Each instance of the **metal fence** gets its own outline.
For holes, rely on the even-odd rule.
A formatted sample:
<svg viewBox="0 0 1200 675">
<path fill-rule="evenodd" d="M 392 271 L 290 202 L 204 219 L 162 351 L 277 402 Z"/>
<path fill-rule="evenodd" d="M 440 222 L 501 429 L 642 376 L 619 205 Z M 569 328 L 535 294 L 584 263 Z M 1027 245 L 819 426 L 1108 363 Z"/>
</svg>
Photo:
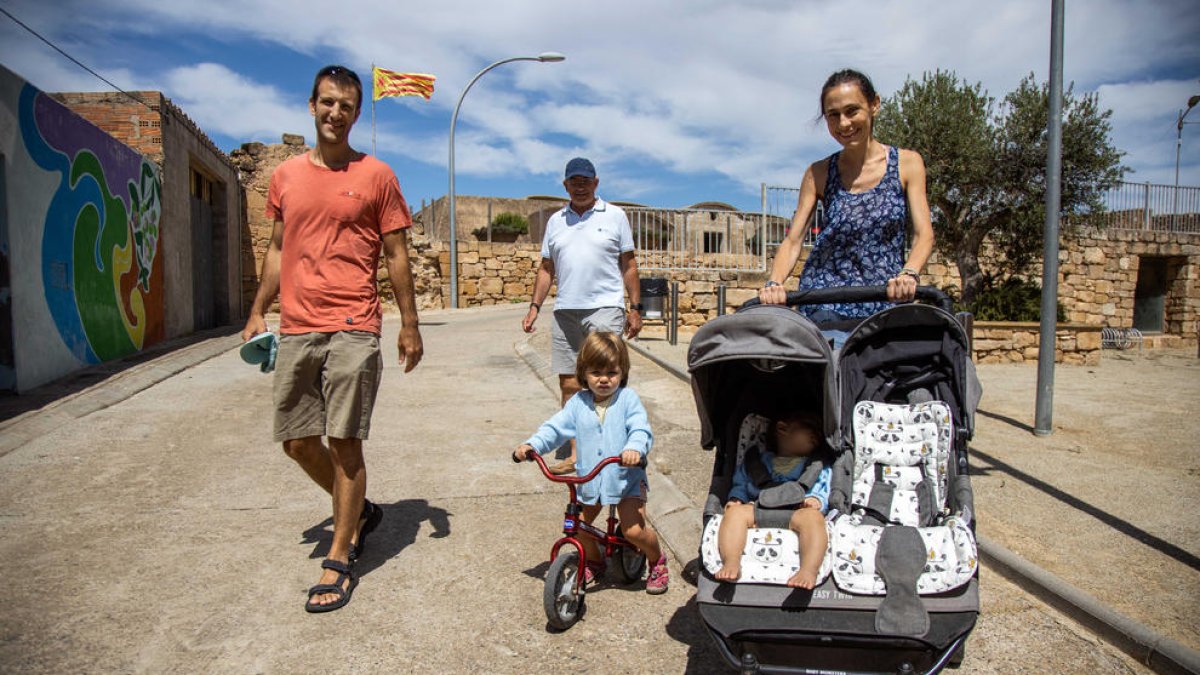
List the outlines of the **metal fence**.
<svg viewBox="0 0 1200 675">
<path fill-rule="evenodd" d="M 1173 186 L 1144 183 L 1121 182 L 1103 196 L 1105 211 L 1098 213 L 1083 213 L 1072 216 L 1076 222 L 1110 228 L 1195 233 L 1200 233 L 1200 187 Z M 799 192 L 798 188 L 762 185 L 762 200 L 767 244 L 769 248 L 777 247 L 786 234 L 796 207 Z M 811 246 L 820 227 L 823 212 L 818 201 L 814 224 L 804 242 L 806 246 Z"/>
<path fill-rule="evenodd" d="M 766 269 L 767 259 L 762 214 L 721 209 L 661 209 L 641 207 L 623 207 L 630 223 L 637 252 L 639 269 L 654 271 L 743 271 L 760 272 Z"/>
<path fill-rule="evenodd" d="M 1079 222 L 1108 228 L 1176 232 L 1200 233 L 1200 187 L 1180 187 L 1147 183 L 1120 182 L 1103 197 L 1105 212 L 1080 214 L 1073 217 Z"/>
<path fill-rule="evenodd" d="M 770 186 L 762 184 L 762 205 L 767 245 L 772 254 L 783 240 L 789 230 L 798 202 L 799 188 L 780 186 Z M 805 247 L 811 247 L 820 229 L 823 218 L 823 206 L 819 201 L 813 216 L 814 222 L 803 242 Z"/>
</svg>

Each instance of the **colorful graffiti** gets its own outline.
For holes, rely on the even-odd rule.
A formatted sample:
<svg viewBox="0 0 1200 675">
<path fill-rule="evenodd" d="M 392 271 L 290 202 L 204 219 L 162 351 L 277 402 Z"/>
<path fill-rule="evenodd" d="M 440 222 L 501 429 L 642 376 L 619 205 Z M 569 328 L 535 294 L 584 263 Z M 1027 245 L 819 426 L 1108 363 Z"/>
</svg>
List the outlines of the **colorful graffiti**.
<svg viewBox="0 0 1200 675">
<path fill-rule="evenodd" d="M 19 105 L 20 130 L 25 149 L 36 165 L 61 177 L 45 214 L 41 243 L 41 271 L 46 303 L 58 332 L 72 354 L 83 363 L 95 363 L 126 355 L 162 339 L 164 331 L 163 313 L 162 264 L 158 257 L 160 219 L 162 211 L 161 182 L 157 166 L 126 147 L 112 153 L 113 140 L 28 83 L 21 90 Z"/>
</svg>

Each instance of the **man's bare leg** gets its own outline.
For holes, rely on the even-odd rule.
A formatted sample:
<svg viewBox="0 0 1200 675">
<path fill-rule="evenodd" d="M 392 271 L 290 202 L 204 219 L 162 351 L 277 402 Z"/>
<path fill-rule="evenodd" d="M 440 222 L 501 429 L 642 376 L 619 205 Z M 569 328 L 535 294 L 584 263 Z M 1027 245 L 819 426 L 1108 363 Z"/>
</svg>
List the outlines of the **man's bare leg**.
<svg viewBox="0 0 1200 675">
<path fill-rule="evenodd" d="M 316 436 L 285 442 L 285 452 L 300 464 L 312 479 L 331 494 L 333 510 L 333 541 L 327 558 L 348 563 L 349 550 L 357 536 L 366 488 L 366 473 L 362 453 L 362 443 L 360 439 L 343 439 L 329 438 L 330 444 L 327 449 Z M 329 604 L 337 600 L 338 596 L 331 594 L 313 596 L 311 603 L 315 605 Z M 319 583 L 328 584 L 337 580 L 337 573 L 332 570 L 325 570 Z"/>
<path fill-rule="evenodd" d="M 283 446 L 285 454 L 298 463 L 314 482 L 327 492 L 332 494 L 334 481 L 333 467 L 328 448 L 324 444 L 319 436 L 311 436 L 303 438 L 284 441 Z"/>
<path fill-rule="evenodd" d="M 334 469 L 329 448 L 322 442 L 321 437 L 313 436 L 284 442 L 284 450 L 286 454 L 300 465 L 315 483 L 332 496 L 334 488 Z M 359 523 L 352 533 L 351 545 L 357 545 L 359 531 L 367 514 L 360 513 Z"/>
<path fill-rule="evenodd" d="M 718 530 L 718 548 L 722 561 L 722 566 L 714 576 L 720 581 L 736 581 L 740 575 L 740 563 L 749 529 L 755 526 L 754 505 L 744 503 L 730 503 L 725 506 L 724 516 Z"/>
<path fill-rule="evenodd" d="M 812 589 L 816 584 L 816 577 L 828 545 L 828 540 L 823 516 L 818 508 L 804 507 L 795 511 L 788 525 L 797 535 L 800 543 L 800 569 L 786 582 L 789 587 Z"/>
</svg>

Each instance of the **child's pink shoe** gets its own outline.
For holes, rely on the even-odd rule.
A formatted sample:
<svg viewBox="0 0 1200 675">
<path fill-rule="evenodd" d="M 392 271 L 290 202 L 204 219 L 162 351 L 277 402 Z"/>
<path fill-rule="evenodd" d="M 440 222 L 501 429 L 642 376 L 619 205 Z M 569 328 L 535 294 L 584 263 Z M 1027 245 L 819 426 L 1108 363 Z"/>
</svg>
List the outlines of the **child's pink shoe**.
<svg viewBox="0 0 1200 675">
<path fill-rule="evenodd" d="M 650 594 L 660 594 L 664 593 L 668 590 L 669 574 L 665 554 L 651 567 L 646 584 L 646 592 Z"/>
<path fill-rule="evenodd" d="M 606 565 L 598 562 L 588 562 L 585 567 L 584 580 L 586 586 L 590 586 L 596 583 L 598 579 L 603 578 L 606 572 Z"/>
</svg>

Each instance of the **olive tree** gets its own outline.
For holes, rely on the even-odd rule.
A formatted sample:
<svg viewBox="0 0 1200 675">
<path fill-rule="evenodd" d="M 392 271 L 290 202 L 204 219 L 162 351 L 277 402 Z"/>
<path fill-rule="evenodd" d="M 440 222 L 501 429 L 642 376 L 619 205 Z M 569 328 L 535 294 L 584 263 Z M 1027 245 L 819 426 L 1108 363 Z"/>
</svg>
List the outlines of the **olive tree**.
<svg viewBox="0 0 1200 675">
<path fill-rule="evenodd" d="M 1038 84 L 1031 73 L 998 104 L 981 85 L 960 80 L 955 73 L 937 70 L 916 81 L 910 77 L 895 95 L 884 101 L 874 127 L 882 142 L 919 151 L 926 162 L 931 213 L 939 252 L 955 262 L 963 281 L 961 301 L 969 306 L 985 281 L 978 257 L 986 240 L 995 244 L 1008 273 L 1018 273 L 1039 258 L 1042 248 L 1049 110 L 1048 84 Z M 1122 154 L 1111 145 L 1110 110 L 1100 110 L 1096 94 L 1075 95 L 1071 86 L 1064 93 L 1061 215 L 1103 210 L 1101 198 L 1127 171 L 1119 165 Z M 1064 220 L 1064 233 L 1069 235 L 1072 221 Z"/>
</svg>

